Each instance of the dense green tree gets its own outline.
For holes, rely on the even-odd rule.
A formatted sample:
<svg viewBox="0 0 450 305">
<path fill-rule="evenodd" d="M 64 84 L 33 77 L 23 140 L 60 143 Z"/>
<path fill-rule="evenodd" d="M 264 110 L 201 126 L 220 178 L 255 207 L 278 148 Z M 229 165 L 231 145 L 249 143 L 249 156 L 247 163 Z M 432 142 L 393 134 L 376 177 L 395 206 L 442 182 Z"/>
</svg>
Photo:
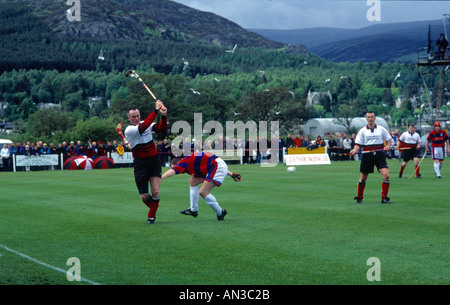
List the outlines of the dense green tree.
<svg viewBox="0 0 450 305">
<path fill-rule="evenodd" d="M 110 120 L 105 119 L 101 119 L 98 117 L 92 117 L 85 121 L 81 120 L 78 121 L 77 124 L 73 130 L 72 137 L 83 142 L 83 143 L 87 143 L 90 138 L 93 141 L 100 141 L 105 142 L 108 140 L 117 138 L 116 129 L 117 123 Z"/>
<path fill-rule="evenodd" d="M 264 121 L 268 122 L 273 121 L 279 121 L 280 127 L 284 127 L 288 128 L 292 127 L 292 123 L 299 123 L 300 120 L 307 119 L 310 111 L 303 103 L 295 99 L 289 91 L 284 87 L 274 87 L 276 88 L 266 89 L 254 92 L 244 99 L 243 103 L 237 108 L 239 114 L 239 118 L 245 121 L 252 120 L 256 122 L 260 121 Z"/>
<path fill-rule="evenodd" d="M 53 137 L 55 132 L 59 131 L 63 133 L 67 132 L 69 130 L 75 126 L 77 118 L 70 112 L 65 112 L 57 108 L 45 108 L 37 111 L 31 115 L 28 121 L 27 126 L 27 134 L 35 137 L 47 140 L 47 141 Z"/>
<path fill-rule="evenodd" d="M 386 105 L 391 106 L 394 104 L 394 99 L 392 94 L 391 89 L 385 89 L 383 92 L 381 99 L 382 103 Z"/>
</svg>

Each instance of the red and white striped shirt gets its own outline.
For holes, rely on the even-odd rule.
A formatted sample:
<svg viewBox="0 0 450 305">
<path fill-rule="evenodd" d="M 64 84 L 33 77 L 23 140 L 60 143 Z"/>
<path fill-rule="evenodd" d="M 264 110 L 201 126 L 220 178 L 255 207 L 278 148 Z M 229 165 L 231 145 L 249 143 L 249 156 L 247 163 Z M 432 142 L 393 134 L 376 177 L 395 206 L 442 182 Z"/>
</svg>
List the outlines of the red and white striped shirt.
<svg viewBox="0 0 450 305">
<path fill-rule="evenodd" d="M 412 149 L 414 149 L 421 143 L 421 139 L 419 135 L 415 131 L 412 135 L 409 131 L 405 131 L 400 137 L 399 140 L 401 143 L 400 142 L 400 147 L 408 147 Z"/>
<path fill-rule="evenodd" d="M 157 150 L 156 146 L 154 142 L 152 133 L 159 133 L 165 131 L 167 128 L 167 118 L 164 116 L 161 117 L 161 121 L 157 124 L 152 122 L 156 119 L 158 113 L 155 109 L 144 121 L 141 121 L 139 125 L 131 125 L 126 128 L 125 132 L 125 136 L 129 142 L 129 144 L 132 150 L 133 158 L 143 159 L 152 157 L 157 155 Z"/>
</svg>

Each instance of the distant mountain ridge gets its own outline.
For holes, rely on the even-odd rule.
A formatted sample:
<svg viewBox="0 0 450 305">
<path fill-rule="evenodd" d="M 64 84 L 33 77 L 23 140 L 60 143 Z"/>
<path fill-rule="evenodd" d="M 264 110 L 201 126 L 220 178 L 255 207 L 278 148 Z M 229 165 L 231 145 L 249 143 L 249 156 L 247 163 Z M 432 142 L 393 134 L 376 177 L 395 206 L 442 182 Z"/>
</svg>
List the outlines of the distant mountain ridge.
<svg viewBox="0 0 450 305">
<path fill-rule="evenodd" d="M 431 21 L 424 21 L 386 24 L 377 24 L 359 29 L 325 28 L 313 28 L 293 30 L 282 30 L 252 29 L 250 30 L 270 39 L 288 44 L 293 43 L 302 43 L 312 52 L 323 58 L 336 62 L 348 61 L 349 62 L 356 62 L 360 61 L 367 62 L 375 61 L 386 62 L 393 62 L 397 61 L 406 62 L 411 62 L 415 60 L 417 53 L 417 48 L 426 47 L 428 43 L 428 26 L 431 25 L 431 38 L 433 46 L 438 38 L 440 33 L 444 32 L 442 20 L 435 20 Z"/>
</svg>

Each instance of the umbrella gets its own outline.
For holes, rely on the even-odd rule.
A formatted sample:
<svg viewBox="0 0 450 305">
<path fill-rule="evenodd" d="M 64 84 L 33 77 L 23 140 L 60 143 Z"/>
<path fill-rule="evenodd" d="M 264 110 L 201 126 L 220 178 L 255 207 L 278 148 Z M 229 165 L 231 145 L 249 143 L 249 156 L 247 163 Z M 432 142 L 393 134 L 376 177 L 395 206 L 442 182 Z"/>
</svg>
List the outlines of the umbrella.
<svg viewBox="0 0 450 305">
<path fill-rule="evenodd" d="M 94 168 L 99 169 L 107 169 L 114 168 L 114 163 L 113 159 L 102 156 L 97 158 L 96 158 L 94 162 Z"/>
<path fill-rule="evenodd" d="M 94 168 L 93 167 L 94 162 L 92 159 L 85 156 L 78 156 L 80 157 L 76 157 L 74 161 L 78 165 L 76 166 L 80 169 L 86 170 L 90 170 Z"/>
<path fill-rule="evenodd" d="M 64 162 L 63 169 L 68 170 L 77 170 L 78 168 L 74 157 L 70 157 L 72 158 L 69 158 Z"/>
</svg>

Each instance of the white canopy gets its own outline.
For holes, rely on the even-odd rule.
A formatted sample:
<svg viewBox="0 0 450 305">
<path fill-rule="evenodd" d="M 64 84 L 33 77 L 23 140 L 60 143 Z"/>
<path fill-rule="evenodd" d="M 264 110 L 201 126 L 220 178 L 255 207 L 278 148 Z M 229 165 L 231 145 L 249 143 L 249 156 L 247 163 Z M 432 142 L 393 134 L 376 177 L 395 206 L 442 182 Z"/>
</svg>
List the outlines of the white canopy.
<svg viewBox="0 0 450 305">
<path fill-rule="evenodd" d="M 8 144 L 8 145 L 14 142 L 10 141 L 12 140 L 6 139 L 0 139 L 0 144 L 2 147 L 0 148 L 4 148 L 3 147 L 4 144 Z"/>
</svg>

